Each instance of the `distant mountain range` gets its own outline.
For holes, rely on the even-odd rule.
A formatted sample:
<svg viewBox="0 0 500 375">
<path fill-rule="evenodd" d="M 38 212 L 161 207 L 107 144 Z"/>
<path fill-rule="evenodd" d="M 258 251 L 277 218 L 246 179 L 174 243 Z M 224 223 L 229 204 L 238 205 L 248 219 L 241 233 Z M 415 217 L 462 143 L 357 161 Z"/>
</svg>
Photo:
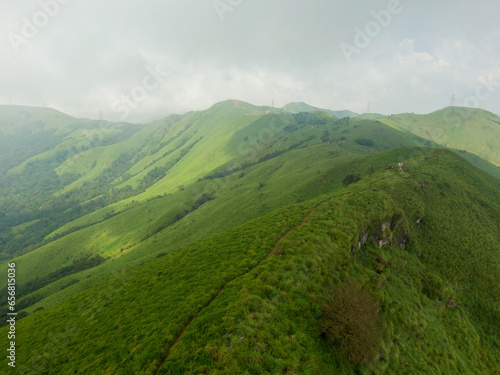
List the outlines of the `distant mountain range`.
<svg viewBox="0 0 500 375">
<path fill-rule="evenodd" d="M 419 136 L 433 141 L 443 146 L 465 151 L 472 153 L 484 159 L 497 166 L 500 166 L 500 156 L 497 145 L 500 144 L 500 117 L 492 113 L 480 109 L 476 109 L 461 107 L 450 107 L 425 115 L 403 114 L 391 116 L 385 119 L 381 119 L 381 122 L 393 127 L 407 131 Z"/>
<path fill-rule="evenodd" d="M 148 374 L 251 373 L 493 373 L 498 366 L 500 207 L 500 117 L 478 109 L 448 108 L 426 115 L 401 114 L 390 116 L 326 110 L 293 102 L 282 108 L 262 107 L 230 99 L 205 110 L 171 116 L 142 125 L 72 118 L 55 110 L 15 106 L 0 106 L 0 280 L 8 280 L 9 263 L 16 264 L 16 342 L 20 373 L 144 373 Z M 364 320 L 380 321 L 380 326 L 353 325 L 328 332 L 340 311 L 350 311 L 340 319 L 370 316 Z M 2 313 L 6 316 L 8 290 L 5 283 L 0 294 Z M 334 297 L 347 290 L 346 306 Z M 8 326 L 0 328 L 0 336 L 7 337 Z"/>
<path fill-rule="evenodd" d="M 338 118 L 352 117 L 353 118 L 359 116 L 358 114 L 348 110 L 335 111 L 311 106 L 303 102 L 293 102 L 295 103 L 290 103 L 284 106 L 283 109 L 284 110 L 291 113 L 307 112 L 316 111 L 323 111 L 329 113 Z"/>
</svg>

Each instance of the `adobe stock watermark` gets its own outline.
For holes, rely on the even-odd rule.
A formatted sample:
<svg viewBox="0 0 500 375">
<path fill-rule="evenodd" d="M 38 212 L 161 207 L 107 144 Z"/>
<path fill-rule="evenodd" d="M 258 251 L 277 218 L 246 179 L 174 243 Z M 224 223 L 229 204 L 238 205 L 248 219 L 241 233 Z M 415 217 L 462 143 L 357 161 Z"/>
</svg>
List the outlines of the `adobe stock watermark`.
<svg viewBox="0 0 500 375">
<path fill-rule="evenodd" d="M 157 64 L 155 69 L 150 66 L 147 66 L 146 71 L 147 72 L 143 78 L 141 83 L 132 88 L 128 95 L 122 95 L 111 103 L 111 111 L 114 113 L 121 113 L 120 120 L 125 121 L 130 114 L 131 110 L 138 108 L 139 104 L 149 98 L 149 93 L 159 88 L 164 82 L 167 77 L 167 73 L 161 68 L 163 68 L 162 64 Z"/>
<path fill-rule="evenodd" d="M 393 16 L 401 14 L 403 12 L 404 8 L 400 0 L 390 0 L 388 3 L 386 8 L 378 11 L 373 10 L 371 13 L 373 19 L 367 22 L 363 28 L 356 27 L 354 30 L 355 34 L 353 40 L 353 44 L 342 42 L 339 46 L 347 62 L 350 63 L 354 54 L 360 55 L 363 50 L 369 46 L 374 38 L 378 37 L 383 30 L 389 26 L 393 19 Z"/>
<path fill-rule="evenodd" d="M 40 33 L 41 29 L 45 28 L 49 24 L 50 20 L 56 17 L 60 13 L 61 7 L 71 2 L 71 0 L 41 0 L 38 2 L 39 8 L 31 17 L 24 17 L 22 20 L 22 25 L 20 30 L 18 33 L 14 32 L 9 32 L 7 36 L 12 47 L 15 52 L 19 52 L 21 46 L 25 46 Z"/>
<path fill-rule="evenodd" d="M 228 12 L 232 12 L 243 3 L 244 0 L 214 0 L 212 4 L 220 20 L 223 21 L 225 20 L 225 14 Z"/>
</svg>

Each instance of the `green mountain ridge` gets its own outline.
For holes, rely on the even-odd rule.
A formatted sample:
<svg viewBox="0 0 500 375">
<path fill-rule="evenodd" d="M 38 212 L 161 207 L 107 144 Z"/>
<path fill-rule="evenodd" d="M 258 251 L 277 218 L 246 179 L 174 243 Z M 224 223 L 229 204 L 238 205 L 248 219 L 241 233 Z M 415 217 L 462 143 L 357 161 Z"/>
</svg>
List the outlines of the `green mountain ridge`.
<svg viewBox="0 0 500 375">
<path fill-rule="evenodd" d="M 496 144 L 500 141 L 498 126 L 500 122 L 500 116 L 484 110 L 464 107 L 448 107 L 426 115 L 416 115 L 412 113 L 407 113 L 387 116 L 375 113 L 367 113 L 359 115 L 354 113 L 346 114 L 342 113 L 342 117 L 347 116 L 359 119 L 366 119 L 379 120 L 383 123 L 398 130 L 410 133 L 431 141 L 440 146 L 459 153 L 470 162 L 497 178 L 500 179 L 500 168 Z M 308 112 L 320 110 L 333 114 L 333 111 L 320 109 L 304 103 L 291 103 L 285 107 L 291 112 Z M 480 133 L 480 137 L 475 136 Z"/>
<path fill-rule="evenodd" d="M 498 253 L 500 241 L 500 182 L 467 162 L 464 157 L 494 176 L 499 168 L 464 148 L 451 152 L 424 136 L 420 137 L 405 128 L 410 114 L 376 118 L 339 118 L 314 108 L 296 113 L 229 99 L 203 111 L 172 116 L 143 125 L 121 124 L 74 119 L 52 125 L 50 149 L 40 140 L 38 149 L 19 152 L 7 149 L 0 177 L 0 278 L 7 279 L 7 263 L 17 263 L 19 355 L 26 359 L 20 373 L 243 373 L 378 373 L 486 373 L 498 366 Z M 384 330 L 380 347 L 367 354 L 368 362 L 352 364 L 321 333 L 322 310 L 329 291 L 353 281 L 377 299 Z M 475 115 L 487 132 L 497 118 L 474 111 L 467 120 L 472 123 Z M 442 117 L 438 113 L 417 121 L 421 123 Z M 35 131 L 24 133 L 37 139 Z M 62 344 L 53 345 L 56 336 Z"/>
<path fill-rule="evenodd" d="M 295 102 L 287 104 L 283 108 L 283 110 L 292 113 L 306 112 L 317 111 L 317 110 L 326 112 L 338 118 L 343 118 L 348 117 L 355 118 L 359 116 L 358 114 L 349 110 L 332 110 L 315 107 L 303 102 Z"/>
<path fill-rule="evenodd" d="M 293 102 L 284 106 L 283 109 L 284 110 L 291 113 L 310 112 L 315 111 L 321 111 L 326 112 L 338 118 L 347 118 L 345 117 L 360 119 L 367 119 L 374 120 L 385 117 L 387 116 L 377 113 L 370 113 L 358 114 L 349 110 L 334 110 L 326 109 L 315 107 L 303 102 Z"/>
<path fill-rule="evenodd" d="M 57 129 L 74 121 L 74 118 L 56 110 L 47 108 L 21 106 L 7 105 L 0 105 L 0 135 L 3 136 L 12 135 L 28 128 L 35 133 L 52 129 Z"/>
<path fill-rule="evenodd" d="M 500 144 L 500 117 L 490 112 L 481 109 L 477 109 L 461 107 L 449 107 L 426 115 L 404 114 L 390 116 L 386 119 L 380 120 L 390 126 L 397 127 L 408 131 L 423 138 L 431 140 L 436 143 L 444 146 L 459 150 L 464 150 L 480 157 L 498 167 L 500 166 L 500 157 L 497 150 L 497 144 Z"/>
<path fill-rule="evenodd" d="M 331 285 L 354 277 L 380 299 L 386 334 L 381 348 L 384 360 L 358 369 L 377 373 L 432 372 L 445 368 L 452 373 L 483 373 L 496 368 L 495 308 L 498 304 L 498 230 L 500 206 L 490 199 L 498 193 L 498 183 L 452 154 L 422 149 L 386 151 L 388 160 L 420 153 L 418 157 L 408 159 L 409 171 L 379 171 L 344 189 L 276 211 L 246 224 L 163 256 L 138 268 L 118 275 L 54 308 L 41 311 L 18 322 L 22 355 L 28 358 L 22 370 L 62 373 L 75 369 L 84 372 L 126 372 L 193 373 L 220 371 L 227 373 L 292 371 L 296 373 L 352 372 L 353 368 L 347 363 L 331 357 L 316 325 L 320 304 L 316 299 Z M 459 204 L 471 205 L 471 215 L 465 215 L 455 204 L 453 192 L 471 196 Z M 51 337 L 65 337 L 57 350 L 39 350 L 52 342 Z M 453 240 L 443 234 L 451 229 L 464 235 Z M 476 273 L 483 275 L 481 285 L 472 284 Z M 485 203 L 491 210 L 487 217 L 480 214 Z M 435 346 L 442 339 L 446 331 L 446 347 Z M 466 240 L 474 243 L 475 252 L 470 253 Z M 474 201 L 478 188 L 484 201 Z M 442 259 L 436 257 L 434 246 L 439 246 Z M 38 335 L 26 334 L 36 327 Z M 465 181 L 455 179 L 458 173 Z"/>
</svg>

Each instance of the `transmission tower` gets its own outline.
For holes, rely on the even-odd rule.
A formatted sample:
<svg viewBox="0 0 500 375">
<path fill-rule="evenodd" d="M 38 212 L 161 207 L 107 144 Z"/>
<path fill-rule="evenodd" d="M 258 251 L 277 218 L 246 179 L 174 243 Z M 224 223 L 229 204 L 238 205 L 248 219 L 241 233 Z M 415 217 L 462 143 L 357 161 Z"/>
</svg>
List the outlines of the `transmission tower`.
<svg viewBox="0 0 500 375">
<path fill-rule="evenodd" d="M 454 107 L 456 106 L 456 102 L 455 95 L 453 94 L 451 99 L 450 106 L 450 107 Z"/>
</svg>

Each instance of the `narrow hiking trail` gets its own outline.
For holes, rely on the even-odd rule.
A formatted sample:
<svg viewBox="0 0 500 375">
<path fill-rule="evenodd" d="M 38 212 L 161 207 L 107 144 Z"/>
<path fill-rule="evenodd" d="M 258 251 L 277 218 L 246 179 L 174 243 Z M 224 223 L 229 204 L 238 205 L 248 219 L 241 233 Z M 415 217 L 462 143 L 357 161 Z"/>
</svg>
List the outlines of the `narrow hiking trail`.
<svg viewBox="0 0 500 375">
<path fill-rule="evenodd" d="M 276 242 L 272 250 L 262 259 L 254 266 L 242 274 L 238 275 L 220 287 L 216 294 L 191 318 L 171 344 L 169 346 L 162 361 L 159 364 L 154 374 L 157 375 L 162 367 L 166 362 L 170 354 L 171 350 L 179 341 L 189 326 L 198 316 L 202 312 L 211 305 L 211 303 L 215 300 L 228 284 L 244 276 L 259 266 L 262 262 L 270 257 L 275 254 L 278 247 L 281 241 L 291 232 L 303 226 L 313 213 L 321 206 L 326 203 L 328 203 L 334 198 L 331 198 L 327 201 L 323 202 L 319 204 L 310 211 L 303 219 L 300 224 L 297 225 L 290 229 L 281 236 Z"/>
</svg>

